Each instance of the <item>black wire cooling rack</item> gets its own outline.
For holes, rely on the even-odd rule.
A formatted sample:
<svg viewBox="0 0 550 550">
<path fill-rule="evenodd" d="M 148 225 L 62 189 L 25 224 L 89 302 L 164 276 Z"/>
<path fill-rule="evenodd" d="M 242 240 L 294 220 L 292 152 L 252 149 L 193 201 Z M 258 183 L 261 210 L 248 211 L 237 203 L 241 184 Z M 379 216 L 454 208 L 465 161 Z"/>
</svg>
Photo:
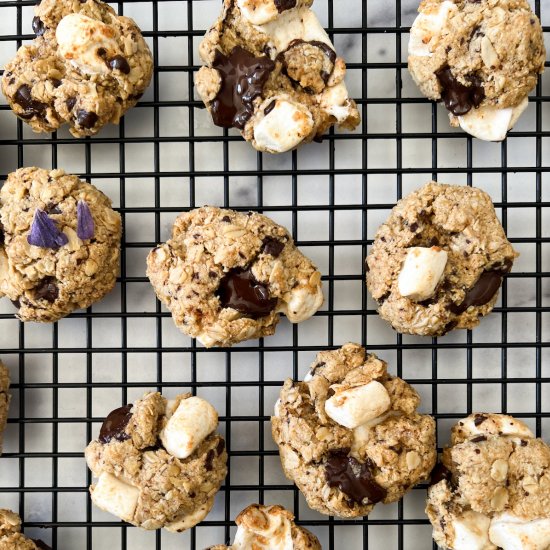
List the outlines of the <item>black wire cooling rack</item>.
<svg viewBox="0 0 550 550">
<path fill-rule="evenodd" d="M 221 6 L 215 0 L 138 0 L 114 3 L 119 12 L 134 17 L 143 30 L 155 57 L 155 80 L 138 106 L 117 127 L 107 128 L 95 139 L 75 140 L 64 130 L 52 136 L 34 134 L 11 114 L 4 101 L 0 107 L 0 177 L 21 166 L 61 167 L 94 183 L 112 197 L 125 222 L 121 275 L 115 291 L 100 304 L 53 325 L 25 325 L 15 320 L 10 302 L 0 304 L 0 343 L 4 360 L 11 370 L 13 399 L 0 471 L 0 506 L 16 509 L 24 519 L 25 531 L 59 549 L 199 549 L 231 539 L 236 514 L 250 502 L 282 503 L 294 511 L 297 521 L 317 533 L 325 549 L 344 550 L 367 548 L 425 549 L 432 546 L 431 531 L 424 513 L 425 486 L 417 487 L 398 504 L 377 507 L 369 519 L 343 521 L 311 513 L 298 491 L 283 477 L 270 433 L 269 415 L 284 377 L 301 378 L 317 351 L 357 340 L 389 362 L 391 371 L 411 381 L 423 397 L 423 409 L 437 418 L 440 448 L 448 441 L 448 428 L 459 418 L 476 410 L 504 411 L 524 419 L 540 435 L 550 436 L 548 349 L 550 302 L 550 196 L 548 179 L 549 114 L 548 75 L 542 78 L 520 123 L 503 144 L 486 144 L 449 128 L 444 110 L 420 97 L 405 69 L 408 31 L 416 13 L 416 0 L 317 0 L 314 8 L 348 62 L 348 85 L 363 113 L 362 125 L 353 133 L 331 133 L 322 142 L 278 158 L 256 153 L 236 135 L 214 127 L 192 91 L 199 41 Z M 147 250 L 167 237 L 171 223 L 180 211 L 206 203 L 263 211 L 288 227 L 304 251 L 318 263 L 324 275 L 326 305 L 312 320 L 295 327 L 282 320 L 276 336 L 228 349 L 205 350 L 177 332 L 144 276 Z M 375 231 L 397 199 L 430 179 L 481 186 L 491 194 L 509 237 L 522 256 L 505 282 L 496 310 L 473 332 L 455 332 L 439 340 L 396 335 L 379 319 L 365 287 L 363 262 Z M 190 389 L 216 404 L 230 454 L 230 471 L 210 516 L 199 527 L 180 535 L 144 532 L 124 525 L 92 507 L 86 492 L 90 479 L 82 453 L 108 411 L 156 388 L 170 396 Z M 0 0 L 0 52 L 3 65 L 23 42 L 31 39 L 32 0 Z M 550 4 L 537 0 L 532 4 L 549 33 Z"/>
</svg>

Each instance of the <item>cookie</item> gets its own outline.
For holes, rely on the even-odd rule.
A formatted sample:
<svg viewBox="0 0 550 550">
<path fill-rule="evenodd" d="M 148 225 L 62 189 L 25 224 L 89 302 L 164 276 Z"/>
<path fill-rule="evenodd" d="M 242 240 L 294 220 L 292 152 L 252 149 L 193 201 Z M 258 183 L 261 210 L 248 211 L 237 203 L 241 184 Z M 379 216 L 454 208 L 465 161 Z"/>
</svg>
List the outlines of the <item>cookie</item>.
<svg viewBox="0 0 550 550">
<path fill-rule="evenodd" d="M 0 247 L 0 296 L 7 296 L 18 309 L 17 317 L 23 321 L 53 322 L 78 309 L 86 308 L 106 295 L 114 287 L 119 269 L 121 230 L 121 216 L 112 210 L 110 200 L 94 186 L 58 169 L 50 171 L 38 168 L 22 168 L 10 174 L 0 191 L 0 219 L 2 226 L 2 243 Z"/>
<path fill-rule="evenodd" d="M 245 550 L 249 549 L 260 550 L 322 550 L 318 538 L 306 529 L 298 526 L 294 522 L 294 516 L 286 509 L 277 505 L 268 506 L 253 504 L 246 508 L 237 516 L 236 521 L 238 527 L 232 546 L 216 545 L 206 550 Z"/>
<path fill-rule="evenodd" d="M 314 13 L 309 9 L 313 0 L 225 0 L 219 20 L 207 33 L 200 46 L 200 55 L 205 65 L 198 72 L 195 79 L 196 89 L 211 114 L 214 124 L 226 128 L 236 128 L 257 150 L 272 153 L 286 152 L 314 139 L 318 139 L 331 127 L 335 125 L 351 130 L 359 124 L 360 116 L 355 103 L 349 96 L 344 81 L 346 69 L 344 60 L 337 55 L 333 44 Z"/>
<path fill-rule="evenodd" d="M 432 524 L 434 540 L 442 548 L 452 550 L 547 550 L 550 546 L 550 447 L 534 435 L 524 423 L 507 415 L 478 413 L 461 420 L 453 428 L 451 434 L 451 446 L 443 451 L 442 462 L 434 472 L 428 494 L 427 513 Z"/>
<path fill-rule="evenodd" d="M 169 531 L 180 532 L 192 527 L 204 519 L 214 505 L 214 498 L 226 475 L 227 456 L 224 439 L 215 432 L 218 425 L 218 414 L 206 400 L 185 393 L 169 401 L 157 393 L 149 393 L 135 403 L 112 411 L 103 423 L 98 439 L 91 442 L 85 450 L 86 461 L 97 482 L 90 487 L 91 498 L 95 505 L 131 524 L 146 529 L 164 528 Z"/>
<path fill-rule="evenodd" d="M 502 141 L 528 105 L 528 93 L 536 87 L 539 74 L 543 73 L 546 54 L 540 21 L 532 11 L 527 0 L 423 0 L 419 8 L 419 15 L 412 26 L 410 34 L 408 63 L 410 73 L 423 94 L 431 100 L 442 101 L 448 110 L 451 125 L 461 127 L 470 134 L 483 140 Z"/>
<path fill-rule="evenodd" d="M 40 540 L 31 539 L 24 536 L 21 532 L 21 518 L 15 513 L 6 509 L 0 509 L 0 550 L 52 550 L 50 546 Z"/>
<path fill-rule="evenodd" d="M 367 262 L 367 286 L 379 306 L 378 313 L 399 332 L 427 336 L 440 336 L 455 328 L 471 329 L 479 324 L 479 318 L 491 312 L 496 302 L 503 276 L 510 271 L 517 254 L 507 239 L 489 195 L 479 189 L 465 186 L 440 184 L 432 181 L 397 203 L 386 222 L 378 229 Z"/>
<path fill-rule="evenodd" d="M 109 5 L 99 0 L 42 0 L 35 8 L 35 15 L 32 24 L 36 37 L 31 43 L 21 47 L 13 60 L 6 65 L 2 81 L 2 89 L 14 113 L 38 132 L 53 132 L 65 123 L 69 124 L 71 133 L 77 137 L 94 135 L 109 122 L 117 124 L 126 111 L 135 105 L 150 83 L 153 69 L 152 55 L 135 22 L 129 18 L 117 15 Z"/>
<path fill-rule="evenodd" d="M 287 477 L 295 483 L 304 495 L 310 507 L 324 514 L 342 517 L 357 517 L 369 514 L 378 502 L 390 503 L 398 500 L 415 485 L 428 477 L 436 461 L 435 422 L 430 416 L 416 412 L 421 400 L 414 389 L 404 381 L 387 373 L 387 364 L 357 344 L 347 344 L 338 350 L 320 352 L 303 382 L 285 381 L 272 420 L 272 435 L 278 446 L 283 469 Z"/>
<path fill-rule="evenodd" d="M 3 437 L 3 433 L 7 424 L 8 412 L 10 401 L 9 386 L 10 384 L 9 371 L 0 360 L 0 456 L 2 453 Z"/>
<path fill-rule="evenodd" d="M 147 274 L 159 298 L 171 311 L 175 323 L 185 334 L 198 339 L 204 346 L 229 346 L 244 340 L 272 335 L 282 312 L 293 323 L 304 321 L 313 315 L 323 304 L 321 275 L 312 262 L 297 249 L 288 231 L 265 216 L 252 212 L 244 213 L 212 207 L 202 207 L 180 215 L 175 222 L 170 240 L 151 251 L 147 259 Z"/>
</svg>

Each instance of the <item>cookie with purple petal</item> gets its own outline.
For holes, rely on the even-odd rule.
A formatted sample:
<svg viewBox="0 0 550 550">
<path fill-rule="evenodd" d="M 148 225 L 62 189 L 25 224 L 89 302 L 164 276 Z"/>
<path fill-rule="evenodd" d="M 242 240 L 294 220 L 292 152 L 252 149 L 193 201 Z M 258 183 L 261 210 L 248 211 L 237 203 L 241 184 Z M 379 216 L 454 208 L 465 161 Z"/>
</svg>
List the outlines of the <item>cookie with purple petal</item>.
<svg viewBox="0 0 550 550">
<path fill-rule="evenodd" d="M 2 226 L 2 243 L 0 247 L 0 296 L 7 296 L 18 309 L 17 317 L 24 321 L 53 322 L 78 309 L 86 308 L 106 295 L 114 287 L 119 268 L 121 229 L 120 215 L 113 210 L 111 200 L 95 187 L 59 169 L 49 171 L 35 167 L 20 169 L 10 175 L 0 192 L 0 219 Z"/>
</svg>

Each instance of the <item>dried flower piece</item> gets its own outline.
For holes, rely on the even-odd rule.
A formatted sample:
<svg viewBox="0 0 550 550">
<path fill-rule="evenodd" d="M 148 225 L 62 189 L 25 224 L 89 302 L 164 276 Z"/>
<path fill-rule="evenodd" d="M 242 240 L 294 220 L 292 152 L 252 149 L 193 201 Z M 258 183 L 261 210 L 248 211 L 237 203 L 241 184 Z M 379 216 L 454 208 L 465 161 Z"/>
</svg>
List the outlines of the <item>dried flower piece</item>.
<svg viewBox="0 0 550 550">
<path fill-rule="evenodd" d="M 95 226 L 93 218 L 90 210 L 88 204 L 83 200 L 79 200 L 77 206 L 77 236 L 82 240 L 93 239 L 95 231 Z"/>
<path fill-rule="evenodd" d="M 68 243 L 68 239 L 66 235 L 58 229 L 56 225 L 43 210 L 37 209 L 35 212 L 30 232 L 27 238 L 28 243 L 34 246 L 45 248 L 57 249 Z"/>
</svg>

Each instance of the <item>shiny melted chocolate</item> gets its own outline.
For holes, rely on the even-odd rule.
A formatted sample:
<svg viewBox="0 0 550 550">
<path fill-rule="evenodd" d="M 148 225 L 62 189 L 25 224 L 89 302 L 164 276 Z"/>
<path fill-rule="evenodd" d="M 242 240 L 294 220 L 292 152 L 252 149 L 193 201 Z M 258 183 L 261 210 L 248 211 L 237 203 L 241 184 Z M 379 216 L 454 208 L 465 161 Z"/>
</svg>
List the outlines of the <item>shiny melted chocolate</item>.
<svg viewBox="0 0 550 550">
<path fill-rule="evenodd" d="M 284 11 L 291 9 L 295 7 L 297 3 L 297 0 L 274 0 L 275 5 L 279 13 L 281 13 Z"/>
<path fill-rule="evenodd" d="M 466 311 L 471 306 L 482 306 L 489 302 L 494 296 L 499 289 L 502 281 L 503 273 L 499 271 L 485 271 L 479 278 L 472 288 L 468 290 L 462 303 L 458 304 L 451 304 L 451 311 L 456 314 L 460 314 Z"/>
<path fill-rule="evenodd" d="M 211 113 L 215 124 L 226 128 L 235 127 L 242 130 L 254 111 L 253 100 L 262 95 L 263 88 L 275 66 L 274 62 L 267 56 L 256 57 L 242 47 L 236 46 L 227 57 L 217 49 L 212 67 L 217 70 L 221 77 L 221 89 L 210 105 Z"/>
<path fill-rule="evenodd" d="M 441 95 L 446 108 L 456 116 L 461 116 L 466 114 L 473 108 L 477 108 L 486 96 L 481 81 L 476 77 L 472 77 L 470 86 L 465 86 L 455 78 L 449 67 L 443 67 L 436 74 L 443 89 Z"/>
<path fill-rule="evenodd" d="M 254 319 L 263 317 L 270 314 L 275 308 L 278 302 L 277 298 L 271 298 L 268 287 L 264 284 L 257 281 L 254 277 L 250 269 L 242 269 L 239 268 L 229 271 L 221 281 L 217 292 L 222 308 L 230 307 Z"/>
<path fill-rule="evenodd" d="M 131 437 L 124 431 L 132 416 L 131 410 L 132 404 L 127 405 L 113 410 L 104 421 L 100 431 L 99 440 L 102 444 L 107 444 L 113 439 L 120 441 L 128 440 Z"/>
<path fill-rule="evenodd" d="M 387 491 L 374 480 L 371 462 L 361 463 L 352 457 L 343 452 L 339 452 L 331 455 L 326 462 L 325 469 L 325 473 L 327 482 L 330 487 L 337 487 L 350 498 L 355 502 L 361 504 L 366 500 L 370 503 L 374 504 L 381 501 L 386 497 Z"/>
</svg>

